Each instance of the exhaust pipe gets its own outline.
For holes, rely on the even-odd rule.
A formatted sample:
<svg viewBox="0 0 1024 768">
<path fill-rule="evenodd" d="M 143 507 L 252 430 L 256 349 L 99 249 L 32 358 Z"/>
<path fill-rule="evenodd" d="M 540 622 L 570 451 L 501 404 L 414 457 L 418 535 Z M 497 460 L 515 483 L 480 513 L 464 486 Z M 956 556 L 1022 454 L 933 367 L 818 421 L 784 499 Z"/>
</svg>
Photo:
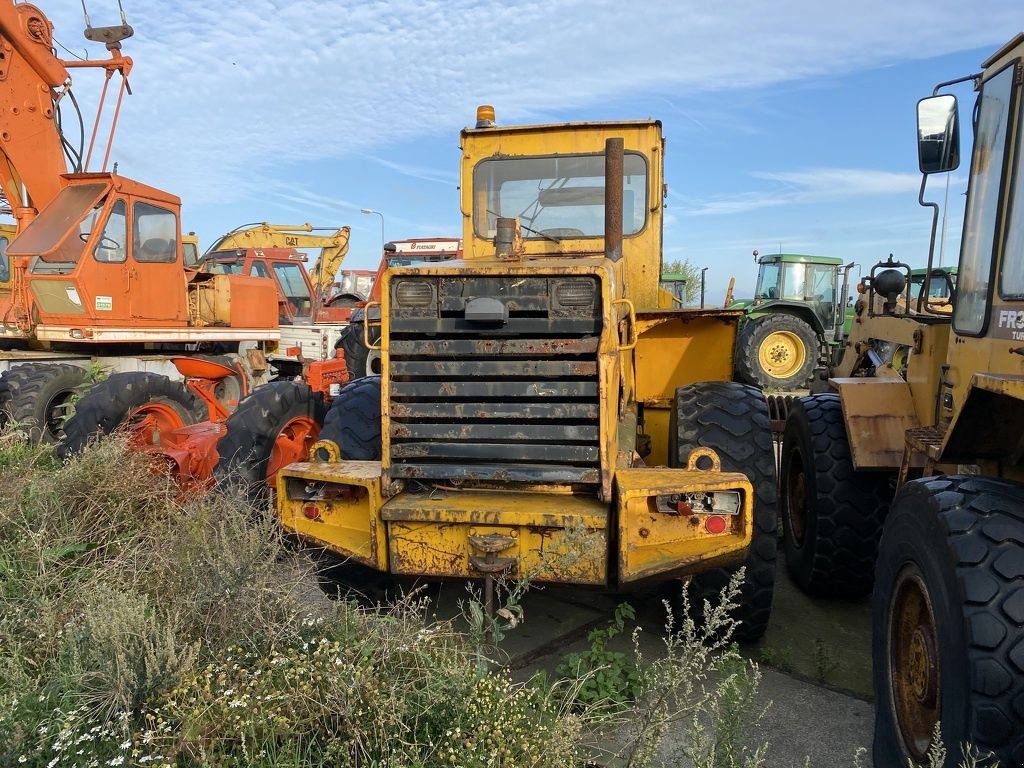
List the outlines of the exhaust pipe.
<svg viewBox="0 0 1024 768">
<path fill-rule="evenodd" d="M 605 143 L 605 256 L 615 263 L 622 258 L 623 224 L 624 142 L 623 138 L 608 138 Z"/>
</svg>

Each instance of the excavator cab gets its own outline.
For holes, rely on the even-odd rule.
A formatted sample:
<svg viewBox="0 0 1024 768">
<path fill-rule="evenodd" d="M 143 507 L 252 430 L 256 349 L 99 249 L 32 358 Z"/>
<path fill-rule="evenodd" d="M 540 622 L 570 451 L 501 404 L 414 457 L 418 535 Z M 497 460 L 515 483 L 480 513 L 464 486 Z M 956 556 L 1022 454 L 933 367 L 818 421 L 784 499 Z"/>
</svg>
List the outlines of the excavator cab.
<svg viewBox="0 0 1024 768">
<path fill-rule="evenodd" d="M 186 322 L 187 306 L 180 246 L 179 202 L 176 197 L 111 174 L 81 174 L 70 177 L 68 186 L 28 225 L 7 251 L 14 260 L 23 260 L 30 280 L 29 292 L 41 324 L 119 325 L 144 319 L 153 322 Z M 167 290 L 177 282 L 180 290 Z"/>
</svg>

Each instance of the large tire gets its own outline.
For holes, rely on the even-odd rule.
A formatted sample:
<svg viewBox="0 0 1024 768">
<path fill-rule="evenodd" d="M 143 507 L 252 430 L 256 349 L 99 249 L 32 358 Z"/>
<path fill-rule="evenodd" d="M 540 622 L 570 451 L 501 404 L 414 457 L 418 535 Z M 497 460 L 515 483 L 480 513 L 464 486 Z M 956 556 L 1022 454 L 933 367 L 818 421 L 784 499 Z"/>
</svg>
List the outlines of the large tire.
<svg viewBox="0 0 1024 768">
<path fill-rule="evenodd" d="M 13 422 L 26 430 L 31 440 L 53 444 L 60 440 L 64 432 L 64 422 L 70 413 L 74 398 L 87 378 L 87 372 L 83 368 L 68 364 L 44 363 L 25 363 L 5 371 L 0 379 L 0 423 Z"/>
<path fill-rule="evenodd" d="M 304 384 L 290 381 L 276 381 L 258 388 L 242 401 L 226 421 L 226 430 L 216 446 L 219 456 L 213 475 L 219 487 L 241 493 L 254 505 L 262 506 L 267 502 L 277 472 L 287 464 L 305 460 L 322 427 L 325 409 L 322 397 Z"/>
<path fill-rule="evenodd" d="M 802 398 L 792 403 L 786 423 L 781 456 L 780 489 L 785 557 L 789 572 L 802 590 L 809 595 L 828 597 L 861 597 L 871 591 L 876 553 L 891 492 L 888 473 L 857 471 L 854 467 L 839 396 L 835 394 L 821 394 Z"/>
<path fill-rule="evenodd" d="M 198 399 L 181 383 L 162 375 L 144 372 L 114 373 L 87 391 L 76 404 L 74 415 L 65 422 L 64 438 L 58 446 L 57 453 L 63 458 L 79 453 L 91 442 L 120 428 L 131 430 L 132 441 L 141 446 L 159 444 L 160 433 L 198 422 L 205 416 L 205 409 Z"/>
<path fill-rule="evenodd" d="M 379 351 L 370 349 L 366 346 L 364 338 L 364 316 L 361 309 L 353 314 L 351 322 L 342 330 L 334 348 L 342 350 L 349 375 L 351 380 L 381 374 L 381 360 Z M 372 343 L 377 344 L 380 338 L 380 325 L 372 325 L 370 329 Z"/>
<path fill-rule="evenodd" d="M 747 476 L 754 488 L 754 528 L 752 542 L 743 565 L 746 571 L 739 598 L 739 604 L 732 616 L 740 622 L 733 637 L 742 642 L 754 641 L 763 635 L 769 622 L 775 580 L 777 508 L 776 469 L 767 405 L 763 394 L 756 388 L 733 382 L 710 382 L 688 385 L 677 389 L 670 424 L 669 458 L 672 466 L 685 467 L 690 452 L 697 447 L 711 448 L 720 456 L 722 471 L 741 472 Z M 719 568 L 695 576 L 691 582 L 691 608 L 699 612 L 705 599 L 714 602 L 735 572 L 736 568 Z"/>
<path fill-rule="evenodd" d="M 774 388 L 786 391 L 806 387 L 819 360 L 819 342 L 815 330 L 799 317 L 787 313 L 777 312 L 748 320 L 741 331 L 737 344 L 736 365 L 736 376 L 740 381 L 765 388 Z"/>
<path fill-rule="evenodd" d="M 876 716 L 874 736 L 874 766 L 929 765 L 924 754 L 936 722 L 941 722 L 942 740 L 948 752 L 945 768 L 957 767 L 965 741 L 994 754 L 1001 766 L 1024 766 L 1024 486 L 979 477 L 941 476 L 912 481 L 900 489 L 886 521 L 879 551 L 873 605 L 873 657 Z"/>
<path fill-rule="evenodd" d="M 381 420 L 381 376 L 368 376 L 345 385 L 334 399 L 327 414 L 320 439 L 330 440 L 338 445 L 342 458 L 354 460 L 380 460 L 382 455 Z"/>
</svg>

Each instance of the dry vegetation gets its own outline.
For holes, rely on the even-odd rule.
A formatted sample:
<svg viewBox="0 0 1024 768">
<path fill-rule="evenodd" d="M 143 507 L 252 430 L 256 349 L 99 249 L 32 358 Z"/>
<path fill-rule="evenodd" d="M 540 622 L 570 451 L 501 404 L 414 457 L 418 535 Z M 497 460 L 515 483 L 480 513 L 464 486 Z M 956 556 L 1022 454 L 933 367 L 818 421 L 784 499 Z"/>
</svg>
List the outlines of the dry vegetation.
<svg viewBox="0 0 1024 768">
<path fill-rule="evenodd" d="M 425 606 L 415 595 L 387 609 L 370 610 L 345 600 L 311 599 L 312 561 L 283 542 L 273 524 L 233 498 L 220 496 L 180 503 L 170 481 L 113 438 L 62 465 L 47 448 L 29 446 L 11 431 L 0 435 L 0 766 L 65 766 L 253 766 L 519 767 L 690 765 L 717 768 L 763 765 L 765 748 L 746 737 L 759 714 L 753 706 L 758 670 L 730 644 L 729 594 L 704 631 L 687 619 L 668 626 L 663 656 L 647 661 L 606 654 L 603 645 L 567 679 L 516 682 L 497 665 L 481 662 L 478 643 L 446 623 L 427 622 Z M 628 691 L 611 690 L 605 702 L 579 695 L 614 663 L 630 682 Z M 663 735 L 688 731 L 699 736 L 666 751 Z"/>
</svg>

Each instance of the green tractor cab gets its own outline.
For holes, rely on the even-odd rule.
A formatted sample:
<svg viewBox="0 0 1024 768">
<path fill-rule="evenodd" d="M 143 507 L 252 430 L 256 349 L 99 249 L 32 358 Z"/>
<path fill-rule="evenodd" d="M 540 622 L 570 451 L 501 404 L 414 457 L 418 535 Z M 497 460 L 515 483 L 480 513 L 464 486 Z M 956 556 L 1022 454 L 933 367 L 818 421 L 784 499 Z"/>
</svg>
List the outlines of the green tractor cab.
<svg viewBox="0 0 1024 768">
<path fill-rule="evenodd" d="M 737 342 L 735 369 L 736 379 L 765 388 L 791 390 L 806 387 L 816 366 L 829 366 L 833 350 L 837 349 L 848 331 L 854 310 L 848 299 L 849 273 L 853 266 L 834 257 L 779 253 L 759 256 L 759 270 L 754 299 L 732 302 L 729 307 L 747 311 Z"/>
</svg>

